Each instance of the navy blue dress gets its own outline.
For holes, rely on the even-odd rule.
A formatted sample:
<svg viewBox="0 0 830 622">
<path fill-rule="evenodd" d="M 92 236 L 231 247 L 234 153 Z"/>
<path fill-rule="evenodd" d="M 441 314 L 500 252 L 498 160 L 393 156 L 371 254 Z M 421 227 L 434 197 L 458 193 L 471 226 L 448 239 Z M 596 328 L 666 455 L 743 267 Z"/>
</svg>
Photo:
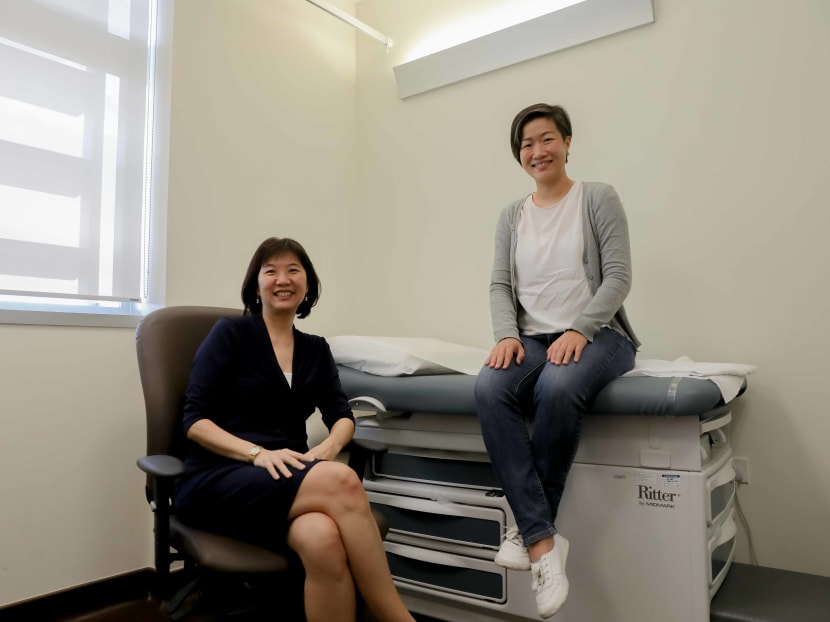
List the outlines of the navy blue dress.
<svg viewBox="0 0 830 622">
<path fill-rule="evenodd" d="M 330 349 L 324 338 L 304 333 L 295 328 L 292 379 L 291 388 L 278 363 L 263 318 L 259 315 L 220 319 L 195 354 L 183 410 L 184 433 L 199 419 L 209 419 L 228 432 L 267 449 L 289 448 L 299 452 L 308 452 L 306 420 L 318 407 L 329 430 L 340 419 L 354 420 L 340 381 Z M 303 478 L 316 463 L 306 463 L 306 470 L 291 469 L 294 477 L 274 480 L 266 469 L 218 455 L 188 440 L 185 473 L 177 482 L 175 503 L 177 515 L 187 524 L 276 549 L 284 547 L 286 518 Z"/>
</svg>

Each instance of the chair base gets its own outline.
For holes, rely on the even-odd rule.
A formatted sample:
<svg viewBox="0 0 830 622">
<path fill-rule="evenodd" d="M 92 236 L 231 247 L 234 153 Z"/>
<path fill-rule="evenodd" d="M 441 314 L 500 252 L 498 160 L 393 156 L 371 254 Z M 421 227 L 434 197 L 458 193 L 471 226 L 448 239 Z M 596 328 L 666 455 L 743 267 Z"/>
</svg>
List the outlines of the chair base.
<svg viewBox="0 0 830 622">
<path fill-rule="evenodd" d="M 221 620 L 240 622 L 266 619 L 273 616 L 275 612 L 280 612 L 280 619 L 292 622 L 304 622 L 302 572 L 299 577 L 277 576 L 264 576 L 244 579 L 236 575 L 211 572 L 202 568 L 195 568 L 190 574 L 192 579 L 181 587 L 172 598 L 162 604 L 162 609 L 174 620 L 192 620 L 200 622 L 217 622 Z"/>
</svg>

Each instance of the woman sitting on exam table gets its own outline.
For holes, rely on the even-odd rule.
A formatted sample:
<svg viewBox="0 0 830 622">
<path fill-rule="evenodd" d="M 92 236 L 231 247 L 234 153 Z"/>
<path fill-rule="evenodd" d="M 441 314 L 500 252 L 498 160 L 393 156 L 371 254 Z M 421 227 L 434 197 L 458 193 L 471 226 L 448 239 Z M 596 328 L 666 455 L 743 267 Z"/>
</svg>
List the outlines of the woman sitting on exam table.
<svg viewBox="0 0 830 622">
<path fill-rule="evenodd" d="M 579 444 L 582 416 L 595 395 L 610 381 L 633 368 L 638 341 L 629 324 L 622 305 L 631 285 L 631 262 L 627 222 L 620 199 L 611 185 L 571 180 L 565 171 L 573 135 L 569 116 L 562 107 L 538 103 L 519 112 L 512 122 L 510 137 L 512 154 L 535 183 L 535 191 L 503 208 L 496 227 L 495 252 L 490 288 L 490 306 L 496 343 L 476 381 L 475 394 L 482 433 L 491 461 L 518 526 L 508 530 L 495 560 L 498 565 L 517 570 L 530 570 L 540 616 L 553 616 L 565 602 L 569 588 L 565 570 L 569 543 L 556 531 L 555 522 L 566 479 Z M 532 433 L 528 432 L 524 419 L 533 420 Z"/>
<path fill-rule="evenodd" d="M 176 511 L 185 523 L 276 549 L 285 543 L 297 553 L 305 569 L 304 603 L 307 621 L 355 621 L 356 588 L 379 621 L 412 621 L 393 584 L 379 531 L 359 477 L 348 465 L 332 460 L 351 439 L 354 431 L 354 418 L 340 384 L 338 373 L 326 340 L 295 329 L 294 317 L 306 318 L 318 300 L 321 284 L 306 252 L 298 242 L 287 238 L 269 238 L 260 245 L 251 259 L 242 287 L 244 316 L 219 320 L 195 355 L 186 395 L 183 420 L 188 446 L 185 473 L 177 484 Z M 306 420 L 318 407 L 330 432 L 325 440 L 310 450 L 307 444 Z"/>
</svg>

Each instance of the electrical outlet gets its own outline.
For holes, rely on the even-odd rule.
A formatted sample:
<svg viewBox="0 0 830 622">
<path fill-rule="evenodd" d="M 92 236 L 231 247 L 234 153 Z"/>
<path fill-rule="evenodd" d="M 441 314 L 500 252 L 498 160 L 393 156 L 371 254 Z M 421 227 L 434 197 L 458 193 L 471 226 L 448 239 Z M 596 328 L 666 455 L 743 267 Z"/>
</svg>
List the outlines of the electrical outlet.
<svg viewBox="0 0 830 622">
<path fill-rule="evenodd" d="M 733 465 L 736 475 L 736 482 L 746 484 L 750 484 L 750 469 L 749 458 L 745 457 L 733 457 Z"/>
</svg>

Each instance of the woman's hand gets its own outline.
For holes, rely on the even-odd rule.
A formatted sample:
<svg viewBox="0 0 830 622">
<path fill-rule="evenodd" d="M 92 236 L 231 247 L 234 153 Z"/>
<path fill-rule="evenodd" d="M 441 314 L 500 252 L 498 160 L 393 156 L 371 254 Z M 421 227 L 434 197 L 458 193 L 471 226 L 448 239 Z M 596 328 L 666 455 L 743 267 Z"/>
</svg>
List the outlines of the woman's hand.
<svg viewBox="0 0 830 622">
<path fill-rule="evenodd" d="M 555 365 L 567 365 L 573 359 L 574 364 L 578 362 L 582 352 L 587 342 L 587 338 L 579 332 L 574 330 L 567 330 L 557 339 L 551 344 L 547 350 L 547 359 Z"/>
<path fill-rule="evenodd" d="M 285 448 L 277 450 L 264 450 L 259 453 L 254 460 L 253 464 L 258 467 L 265 468 L 271 475 L 275 479 L 280 479 L 280 473 L 284 477 L 289 478 L 293 475 L 287 466 L 290 465 L 299 470 L 304 470 L 306 466 L 303 461 L 309 461 L 305 457 L 305 455 L 290 449 Z"/>
<path fill-rule="evenodd" d="M 512 338 L 505 338 L 496 343 L 485 362 L 486 365 L 492 368 L 498 368 L 507 369 L 514 356 L 516 360 L 516 364 L 520 365 L 524 359 L 525 353 L 522 343 L 518 339 Z"/>
<path fill-rule="evenodd" d="M 351 419 L 342 418 L 336 421 L 332 427 L 328 436 L 315 446 L 309 449 L 301 458 L 306 461 L 323 460 L 334 460 L 342 450 L 346 447 L 353 437 L 355 428 L 354 423 Z"/>
<path fill-rule="evenodd" d="M 306 461 L 312 461 L 316 459 L 323 460 L 334 460 L 339 453 L 339 451 L 333 444 L 327 443 L 325 440 L 309 450 L 307 453 L 303 454 L 302 459 Z"/>
</svg>

